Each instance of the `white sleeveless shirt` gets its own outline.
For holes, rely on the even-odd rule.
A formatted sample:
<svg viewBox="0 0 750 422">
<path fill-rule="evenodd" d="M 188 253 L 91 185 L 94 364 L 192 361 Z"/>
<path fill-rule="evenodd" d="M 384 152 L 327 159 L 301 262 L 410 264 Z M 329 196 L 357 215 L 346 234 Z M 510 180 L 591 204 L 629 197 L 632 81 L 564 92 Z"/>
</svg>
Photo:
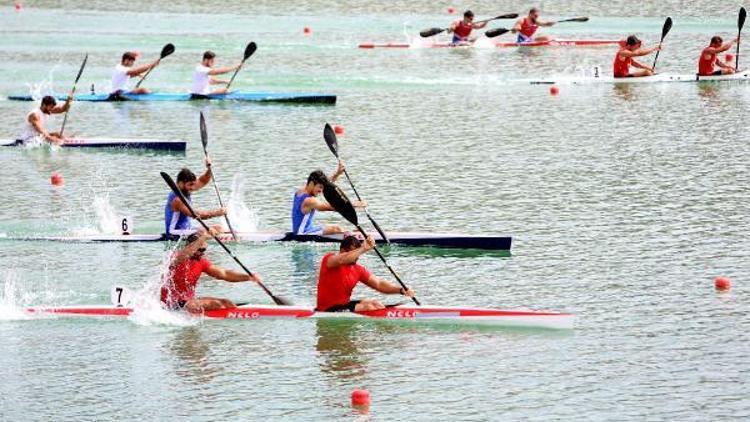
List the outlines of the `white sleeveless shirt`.
<svg viewBox="0 0 750 422">
<path fill-rule="evenodd" d="M 191 92 L 192 94 L 206 95 L 210 93 L 209 86 L 209 71 L 212 69 L 201 64 L 196 66 L 193 75 L 193 82 Z"/>
<path fill-rule="evenodd" d="M 36 129 L 36 128 L 29 123 L 29 119 L 32 114 L 37 116 L 40 122 L 42 127 L 46 128 L 48 116 L 42 112 L 40 108 L 36 108 L 27 114 L 25 124 L 23 131 L 21 135 L 18 139 L 25 142 L 33 140 L 41 135 Z"/>
<path fill-rule="evenodd" d="M 110 93 L 114 93 L 118 91 L 127 91 L 127 84 L 130 78 L 130 77 L 127 73 L 129 69 L 121 64 L 118 64 L 115 68 L 112 79 L 111 84 L 111 89 Z"/>
</svg>

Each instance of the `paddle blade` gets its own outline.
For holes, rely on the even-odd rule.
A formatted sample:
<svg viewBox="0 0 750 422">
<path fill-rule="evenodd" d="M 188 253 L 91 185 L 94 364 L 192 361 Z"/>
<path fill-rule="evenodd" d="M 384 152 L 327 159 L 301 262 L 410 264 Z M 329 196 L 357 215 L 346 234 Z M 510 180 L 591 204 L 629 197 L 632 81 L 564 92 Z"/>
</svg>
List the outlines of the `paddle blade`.
<svg viewBox="0 0 750 422">
<path fill-rule="evenodd" d="M 420 32 L 420 36 L 424 38 L 430 37 L 441 33 L 445 31 L 447 29 L 443 28 L 429 28 L 431 29 L 427 29 Z"/>
<path fill-rule="evenodd" d="M 75 80 L 75 83 L 73 84 L 77 84 L 80 79 L 82 75 L 82 73 L 86 65 L 88 57 L 88 54 L 86 54 Z"/>
<path fill-rule="evenodd" d="M 244 52 L 243 61 L 247 60 L 248 58 L 254 54 L 257 49 L 257 46 L 255 42 L 250 42 L 246 47 L 245 51 Z"/>
<path fill-rule="evenodd" d="M 557 22 L 587 22 L 589 19 L 589 17 L 576 17 L 574 18 L 565 19 L 563 20 Z"/>
<path fill-rule="evenodd" d="M 673 22 L 671 17 L 668 17 L 665 21 L 664 25 L 663 26 L 661 38 L 662 42 L 666 36 L 672 28 Z"/>
<path fill-rule="evenodd" d="M 294 304 L 292 301 L 286 298 L 281 296 L 271 295 L 272 300 L 278 305 L 285 306 L 293 306 Z"/>
<path fill-rule="evenodd" d="M 171 43 L 167 43 L 163 48 L 161 52 L 160 57 L 162 59 L 174 53 L 175 51 L 175 46 Z"/>
<path fill-rule="evenodd" d="M 502 19 L 513 19 L 518 18 L 519 15 L 516 13 L 509 13 L 511 14 L 506 14 L 497 16 L 493 18 L 493 20 Z"/>
<path fill-rule="evenodd" d="M 334 131 L 330 125 L 326 122 L 324 129 L 324 138 L 330 150 L 334 156 L 338 158 L 338 147 L 337 138 Z"/>
<path fill-rule="evenodd" d="M 324 186 L 323 194 L 327 202 L 340 214 L 353 225 L 358 226 L 358 217 L 353 205 L 343 191 L 336 185 L 332 182 L 328 181 Z"/>
<path fill-rule="evenodd" d="M 741 31 L 744 25 L 746 18 L 746 9 L 743 7 L 740 8 L 738 19 L 738 27 L 739 31 Z"/>
<path fill-rule="evenodd" d="M 509 29 L 505 28 L 494 28 L 496 29 L 492 29 L 485 32 L 485 36 L 489 38 L 497 37 L 510 31 Z"/>
<path fill-rule="evenodd" d="M 208 139 L 206 123 L 205 118 L 203 112 L 200 112 L 200 129 L 201 139 L 204 151 L 204 154 L 207 150 L 207 147 Z"/>
</svg>

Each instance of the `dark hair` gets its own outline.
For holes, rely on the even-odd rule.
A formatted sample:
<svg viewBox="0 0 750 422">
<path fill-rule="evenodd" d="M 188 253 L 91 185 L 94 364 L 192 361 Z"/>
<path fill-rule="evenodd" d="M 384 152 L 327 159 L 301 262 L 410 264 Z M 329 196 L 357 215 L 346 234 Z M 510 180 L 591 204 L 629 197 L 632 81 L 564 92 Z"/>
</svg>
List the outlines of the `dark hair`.
<svg viewBox="0 0 750 422">
<path fill-rule="evenodd" d="M 122 56 L 122 61 L 129 60 L 136 60 L 136 56 L 133 53 L 129 52 L 125 52 Z"/>
<path fill-rule="evenodd" d="M 539 13 L 539 8 L 535 7 L 533 7 L 529 10 L 529 14 L 534 13 L 534 12 Z"/>
<path fill-rule="evenodd" d="M 41 104 L 44 106 L 55 106 L 57 103 L 56 99 L 52 96 L 48 95 L 42 98 Z"/>
<path fill-rule="evenodd" d="M 317 184 L 324 184 L 328 183 L 328 178 L 322 170 L 317 170 L 310 173 L 310 174 L 307 180 L 308 184 L 312 182 L 312 183 Z"/>
<path fill-rule="evenodd" d="M 341 242 L 340 246 L 340 250 L 349 250 L 358 248 L 362 245 L 362 241 L 355 235 L 350 234 L 344 236 Z"/>
<path fill-rule="evenodd" d="M 206 51 L 203 55 L 203 60 L 211 59 L 215 58 L 216 54 L 214 52 L 210 51 Z"/>
<path fill-rule="evenodd" d="M 626 41 L 626 45 L 636 45 L 640 43 L 641 42 L 635 35 L 631 35 L 627 37 Z"/>
<path fill-rule="evenodd" d="M 176 181 L 177 183 L 184 182 L 191 182 L 197 180 L 197 178 L 195 174 L 190 170 L 186 168 L 184 168 L 178 173 Z"/>
<path fill-rule="evenodd" d="M 190 244 L 194 242 L 200 238 L 200 235 L 197 233 L 193 233 L 189 235 L 188 235 L 185 240 L 185 245 Z"/>
<path fill-rule="evenodd" d="M 470 10 L 466 10 L 463 16 L 466 18 L 472 18 L 474 17 L 474 13 Z"/>
<path fill-rule="evenodd" d="M 711 44 L 718 43 L 720 44 L 724 42 L 723 41 L 722 37 L 718 36 L 713 36 L 711 39 Z"/>
</svg>

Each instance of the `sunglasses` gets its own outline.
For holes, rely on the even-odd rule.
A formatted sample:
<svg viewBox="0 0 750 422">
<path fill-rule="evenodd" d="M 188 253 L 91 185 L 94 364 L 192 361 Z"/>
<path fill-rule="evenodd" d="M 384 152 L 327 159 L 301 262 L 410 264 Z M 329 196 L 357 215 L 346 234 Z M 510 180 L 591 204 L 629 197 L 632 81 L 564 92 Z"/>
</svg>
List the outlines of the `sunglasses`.
<svg viewBox="0 0 750 422">
<path fill-rule="evenodd" d="M 206 253 L 204 252 L 208 249 L 206 248 L 201 248 L 197 249 L 197 252 L 204 253 Z"/>
</svg>

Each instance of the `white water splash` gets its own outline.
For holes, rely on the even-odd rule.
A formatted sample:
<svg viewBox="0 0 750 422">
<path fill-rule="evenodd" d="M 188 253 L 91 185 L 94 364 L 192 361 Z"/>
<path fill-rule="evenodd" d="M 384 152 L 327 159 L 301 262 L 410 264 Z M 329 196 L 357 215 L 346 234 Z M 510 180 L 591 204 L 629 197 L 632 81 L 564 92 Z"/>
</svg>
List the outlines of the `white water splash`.
<svg viewBox="0 0 750 422">
<path fill-rule="evenodd" d="M 83 216 L 83 225 L 72 229 L 72 234 L 76 236 L 81 236 L 101 234 L 121 234 L 121 216 L 110 202 L 109 189 L 106 179 L 106 176 L 97 171 L 94 178 L 90 179 L 89 191 L 91 196 L 82 196 L 80 203 L 80 211 Z"/>
<path fill-rule="evenodd" d="M 28 319 L 28 317 L 19 306 L 19 302 L 21 302 L 19 293 L 17 289 L 18 277 L 15 271 L 8 271 L 4 278 L 2 293 L 0 296 L 0 320 L 9 320 Z"/>
<path fill-rule="evenodd" d="M 249 207 L 243 202 L 245 185 L 242 177 L 238 174 L 233 177 L 231 191 L 229 201 L 227 205 L 229 218 L 235 231 L 240 232 L 253 232 L 257 231 L 259 224 L 259 218 L 255 209 Z"/>
</svg>

